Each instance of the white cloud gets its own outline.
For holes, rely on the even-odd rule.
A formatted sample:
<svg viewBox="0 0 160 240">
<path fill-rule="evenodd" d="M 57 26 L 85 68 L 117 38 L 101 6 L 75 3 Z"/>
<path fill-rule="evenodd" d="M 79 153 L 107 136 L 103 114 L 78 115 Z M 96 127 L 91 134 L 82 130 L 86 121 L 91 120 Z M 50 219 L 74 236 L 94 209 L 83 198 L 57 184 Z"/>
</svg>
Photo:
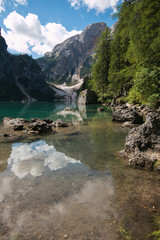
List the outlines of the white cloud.
<svg viewBox="0 0 160 240">
<path fill-rule="evenodd" d="M 83 5 L 88 7 L 88 9 L 89 11 L 93 9 L 97 10 L 96 11 L 96 12 L 101 13 L 105 12 L 105 10 L 111 8 L 115 11 L 115 7 L 120 0 L 67 0 L 72 4 L 70 5 L 76 9 Z"/>
<path fill-rule="evenodd" d="M 13 0 L 11 1 L 7 1 L 8 3 L 16 7 L 19 5 L 24 5 L 25 7 L 28 3 L 27 0 Z M 5 11 L 5 8 L 6 0 L 0 0 L 0 13 Z"/>
<path fill-rule="evenodd" d="M 4 1 L 2 0 L 0 0 L 0 13 L 4 11 L 5 11 Z"/>
<path fill-rule="evenodd" d="M 27 0 L 15 0 L 15 2 L 21 5 L 27 5 L 28 4 Z"/>
<path fill-rule="evenodd" d="M 6 19 L 4 19 L 4 24 L 9 30 L 5 32 L 3 29 L 2 34 L 6 40 L 9 49 L 12 50 L 16 51 L 20 53 L 31 53 L 31 51 L 41 55 L 48 51 L 51 51 L 55 45 L 76 34 L 81 33 L 81 31 L 72 30 L 71 32 L 67 31 L 65 27 L 60 24 L 52 23 L 51 22 L 46 24 L 45 26 L 41 25 L 37 15 L 29 13 L 26 17 L 24 17 L 16 12 L 15 10 L 8 15 Z"/>
<path fill-rule="evenodd" d="M 80 0 L 70 0 L 68 1 L 72 4 L 70 5 L 76 9 L 78 9 L 80 6 Z"/>
</svg>

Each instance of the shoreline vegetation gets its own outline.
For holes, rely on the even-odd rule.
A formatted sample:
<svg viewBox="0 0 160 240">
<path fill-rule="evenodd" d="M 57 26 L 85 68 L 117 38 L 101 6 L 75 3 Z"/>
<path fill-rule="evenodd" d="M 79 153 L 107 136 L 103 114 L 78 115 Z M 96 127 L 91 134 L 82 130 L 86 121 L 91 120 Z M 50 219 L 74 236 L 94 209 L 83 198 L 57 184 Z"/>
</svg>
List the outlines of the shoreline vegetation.
<svg viewBox="0 0 160 240">
<path fill-rule="evenodd" d="M 128 160 L 130 166 L 144 168 L 148 170 L 155 170 L 159 171 L 160 167 L 160 53 L 160 39 L 159 35 L 160 31 L 159 17 L 160 13 L 160 3 L 155 0 L 143 0 L 139 1 L 131 0 L 125 0 L 118 8 L 116 15 L 118 19 L 112 31 L 107 27 L 98 40 L 94 51 L 93 60 L 93 65 L 89 75 L 85 77 L 84 87 L 96 93 L 99 102 L 116 108 L 113 114 L 113 121 L 124 122 L 123 127 L 127 127 L 132 128 L 127 137 L 125 145 L 121 155 Z M 136 128 L 133 123 L 142 124 Z M 144 124 L 143 122 L 143 116 L 146 120 Z"/>
<path fill-rule="evenodd" d="M 112 31 L 107 27 L 98 40 L 93 58 L 93 65 L 90 76 L 86 77 L 86 86 L 96 92 L 99 102 L 110 103 L 123 103 L 144 104 L 157 109 L 160 105 L 160 35 L 160 25 L 159 21 L 160 9 L 160 2 L 155 0 L 143 0 L 139 1 L 131 0 L 126 0 L 119 6 L 117 15 L 118 19 Z"/>
</svg>

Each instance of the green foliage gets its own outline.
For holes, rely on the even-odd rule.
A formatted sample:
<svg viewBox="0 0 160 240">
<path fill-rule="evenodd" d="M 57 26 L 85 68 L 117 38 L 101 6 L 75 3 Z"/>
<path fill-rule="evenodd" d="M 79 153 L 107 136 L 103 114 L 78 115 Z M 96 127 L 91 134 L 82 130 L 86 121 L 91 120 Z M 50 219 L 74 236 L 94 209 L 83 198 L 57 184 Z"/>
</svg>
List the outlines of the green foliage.
<svg viewBox="0 0 160 240">
<path fill-rule="evenodd" d="M 131 231 L 127 231 L 124 227 L 120 227 L 120 232 L 124 239 L 128 240 L 132 240 L 131 233 Z"/>
<path fill-rule="evenodd" d="M 111 51 L 111 60 L 109 72 L 109 83 L 110 81 L 108 92 L 112 97 L 123 96 L 121 95 L 126 95 L 130 86 L 130 84 L 135 73 L 135 61 L 130 51 L 128 51 L 129 46 L 131 42 L 129 32 L 130 34 L 130 28 L 129 17 L 132 13 L 133 9 L 133 1 L 124 1 L 124 3 L 119 7 L 119 11 L 118 15 L 119 19 L 115 30 L 113 36 Z"/>
<path fill-rule="evenodd" d="M 155 218 L 155 220 L 156 230 L 152 232 L 154 233 L 152 233 L 147 237 L 153 237 L 154 240 L 160 240 L 160 215 L 157 215 Z"/>
<path fill-rule="evenodd" d="M 96 92 L 100 99 L 101 100 L 104 98 L 107 90 L 108 82 L 109 84 L 108 79 L 109 70 L 111 51 L 110 53 L 111 45 L 111 34 L 109 29 L 107 27 L 104 32 L 103 32 L 101 36 L 98 40 L 95 50 L 94 61 L 93 66 L 91 71 L 92 75 L 92 78 L 90 82 L 91 89 Z"/>
<path fill-rule="evenodd" d="M 116 99 L 123 96 L 131 102 L 140 103 L 144 103 L 153 106 L 158 106 L 160 101 L 160 46 L 160 1 L 154 0 L 124 0 L 122 4 L 118 8 L 118 12 L 116 15 L 118 19 L 115 29 L 112 35 L 112 39 L 108 44 L 110 51 L 103 51 L 105 54 L 105 58 L 100 51 L 95 54 L 95 62 L 92 69 L 93 78 L 91 82 L 92 87 L 99 97 L 99 100 L 102 101 L 107 98 L 112 98 Z M 102 44 L 105 38 L 101 37 L 97 46 L 98 50 L 102 49 Z M 108 57 L 108 63 L 106 60 Z"/>
<path fill-rule="evenodd" d="M 142 67 L 138 70 L 134 79 L 134 84 L 129 93 L 128 100 L 129 98 L 130 102 L 134 102 L 151 105 L 155 105 L 158 101 L 160 98 L 160 67 L 156 67 L 154 66 L 149 68 L 143 67 Z"/>
<path fill-rule="evenodd" d="M 138 63 L 143 62 L 150 64 L 153 64 L 158 66 L 160 63 L 160 9 L 160 1 L 154 0 L 141 0 L 135 2 L 132 15 L 130 18 L 131 26 L 132 26 L 130 30 L 130 37 L 133 43 L 133 46 L 135 51 L 136 59 Z"/>
</svg>

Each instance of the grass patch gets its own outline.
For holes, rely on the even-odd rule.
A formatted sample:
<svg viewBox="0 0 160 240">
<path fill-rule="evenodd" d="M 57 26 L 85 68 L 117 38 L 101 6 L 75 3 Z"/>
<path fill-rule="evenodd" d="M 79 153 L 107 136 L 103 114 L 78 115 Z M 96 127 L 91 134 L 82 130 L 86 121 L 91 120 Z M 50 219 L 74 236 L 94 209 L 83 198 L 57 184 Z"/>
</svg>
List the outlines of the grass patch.
<svg viewBox="0 0 160 240">
<path fill-rule="evenodd" d="M 128 240 L 132 240 L 131 231 L 130 230 L 126 230 L 124 227 L 120 227 L 120 232 L 124 239 Z"/>
<path fill-rule="evenodd" d="M 148 237 L 153 237 L 154 240 L 160 240 L 160 216 L 159 213 L 156 217 L 155 215 L 155 230 L 147 237 L 150 238 Z"/>
</svg>

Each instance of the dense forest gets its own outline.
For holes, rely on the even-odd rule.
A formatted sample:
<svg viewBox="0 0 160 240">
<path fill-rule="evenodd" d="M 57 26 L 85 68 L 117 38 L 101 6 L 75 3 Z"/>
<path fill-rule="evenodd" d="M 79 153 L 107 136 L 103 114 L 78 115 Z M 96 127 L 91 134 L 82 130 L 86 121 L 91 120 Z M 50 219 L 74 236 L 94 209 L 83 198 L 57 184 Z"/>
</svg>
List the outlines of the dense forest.
<svg viewBox="0 0 160 240">
<path fill-rule="evenodd" d="M 89 81 L 90 88 L 95 91 L 100 101 L 103 102 L 118 101 L 143 104 L 158 107 L 160 103 L 160 1 L 154 0 L 124 0 L 123 4 L 118 7 L 118 11 L 115 15 L 119 18 L 115 25 L 115 28 L 113 32 L 107 27 L 97 42 L 93 59 L 93 65 L 91 71 L 91 78 Z"/>
</svg>

